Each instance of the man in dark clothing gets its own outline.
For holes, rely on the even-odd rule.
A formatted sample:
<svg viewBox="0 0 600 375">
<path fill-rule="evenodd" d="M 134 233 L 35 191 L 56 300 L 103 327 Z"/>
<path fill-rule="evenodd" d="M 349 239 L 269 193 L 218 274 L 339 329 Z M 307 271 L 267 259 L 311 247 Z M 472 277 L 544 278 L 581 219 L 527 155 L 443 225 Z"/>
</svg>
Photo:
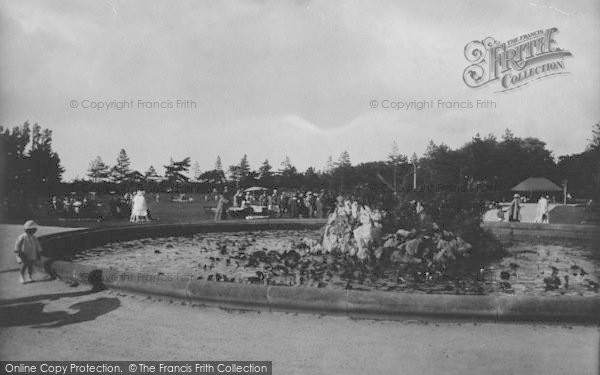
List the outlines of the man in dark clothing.
<svg viewBox="0 0 600 375">
<path fill-rule="evenodd" d="M 511 203 L 509 207 L 509 221 L 512 222 L 519 222 L 520 220 L 520 198 L 519 194 L 515 194 Z"/>
</svg>

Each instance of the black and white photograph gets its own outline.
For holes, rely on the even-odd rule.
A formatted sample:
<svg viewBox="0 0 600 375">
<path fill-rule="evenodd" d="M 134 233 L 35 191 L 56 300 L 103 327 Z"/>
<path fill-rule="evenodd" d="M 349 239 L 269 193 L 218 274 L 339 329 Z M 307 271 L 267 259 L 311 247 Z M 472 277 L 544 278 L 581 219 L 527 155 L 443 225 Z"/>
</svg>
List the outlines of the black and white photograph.
<svg viewBox="0 0 600 375">
<path fill-rule="evenodd" d="M 600 374 L 600 0 L 446 1 L 368 0 L 0 0 L 0 374 L 458 374 Z"/>
</svg>

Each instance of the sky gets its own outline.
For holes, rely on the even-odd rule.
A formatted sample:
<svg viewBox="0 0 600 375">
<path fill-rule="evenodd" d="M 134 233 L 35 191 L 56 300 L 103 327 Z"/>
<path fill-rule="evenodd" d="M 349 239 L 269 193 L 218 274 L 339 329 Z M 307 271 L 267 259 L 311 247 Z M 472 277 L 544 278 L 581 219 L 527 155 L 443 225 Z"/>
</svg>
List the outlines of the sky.
<svg viewBox="0 0 600 375">
<path fill-rule="evenodd" d="M 299 171 L 311 166 L 322 170 L 330 154 L 334 160 L 346 149 L 353 164 L 387 158 L 395 141 L 403 155 L 422 154 L 430 140 L 459 148 L 476 134 L 501 136 L 508 127 L 517 137 L 539 137 L 556 156 L 584 151 L 593 127 L 600 119 L 600 1 L 469 1 L 284 1 L 280 0 L 134 1 L 0 1 L 0 126 L 13 127 L 28 121 L 53 130 L 53 147 L 62 160 L 65 180 L 84 177 L 90 161 L 99 156 L 107 163 L 113 165 L 121 148 L 127 151 L 133 168 L 144 172 L 152 164 L 160 174 L 170 158 L 178 161 L 188 156 L 204 170 L 213 169 L 218 154 L 225 167 L 238 163 L 245 153 L 255 169 L 267 158 L 276 170 L 287 155 Z M 463 72 L 470 64 L 463 53 L 468 42 L 492 37 L 501 42 L 538 30 L 556 27 L 555 44 L 573 54 L 564 60 L 566 74 L 541 79 L 516 90 L 501 92 L 497 83 L 471 89 L 463 81 Z M 392 109 L 390 102 L 433 101 L 434 106 L 420 110 Z M 475 108 L 437 107 L 438 102 L 472 102 Z M 495 103 L 492 108 L 476 108 L 477 99 Z M 98 109 L 99 104 L 112 102 L 113 107 Z M 117 109 L 117 103 L 129 103 L 129 107 Z"/>
</svg>

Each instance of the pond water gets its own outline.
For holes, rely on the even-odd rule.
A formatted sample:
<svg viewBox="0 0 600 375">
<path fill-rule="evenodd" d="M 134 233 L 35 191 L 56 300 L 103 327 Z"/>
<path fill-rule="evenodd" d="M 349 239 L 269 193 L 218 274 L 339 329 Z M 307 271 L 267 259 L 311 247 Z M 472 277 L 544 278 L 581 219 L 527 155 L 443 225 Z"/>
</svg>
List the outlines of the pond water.
<svg viewBox="0 0 600 375">
<path fill-rule="evenodd" d="M 500 260 L 481 265 L 451 278 L 411 274 L 396 267 L 389 267 L 376 275 L 360 264 L 341 255 L 313 254 L 309 248 L 319 240 L 319 230 L 279 230 L 273 231 L 222 233 L 201 233 L 186 237 L 149 238 L 109 244 L 85 251 L 77 256 L 74 261 L 102 267 L 152 275 L 162 275 L 166 278 L 198 279 L 219 282 L 250 283 L 304 287 L 332 288 L 402 292 L 458 294 L 528 294 L 544 296 L 555 295 L 577 295 L 595 297 L 599 296 L 600 261 L 592 249 L 577 245 L 546 245 L 519 243 L 508 248 L 508 255 Z"/>
</svg>

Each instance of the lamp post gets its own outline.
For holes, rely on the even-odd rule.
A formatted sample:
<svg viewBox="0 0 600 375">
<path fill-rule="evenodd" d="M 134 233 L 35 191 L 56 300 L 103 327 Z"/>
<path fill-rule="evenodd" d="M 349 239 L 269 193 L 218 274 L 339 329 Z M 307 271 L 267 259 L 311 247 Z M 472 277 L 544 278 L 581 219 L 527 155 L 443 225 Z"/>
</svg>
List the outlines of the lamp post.
<svg viewBox="0 0 600 375">
<path fill-rule="evenodd" d="M 416 163 L 413 162 L 414 169 L 413 172 L 413 190 L 417 191 L 417 168 Z"/>
<path fill-rule="evenodd" d="M 394 195 L 396 198 L 397 194 L 397 168 L 398 162 L 396 161 L 394 161 L 394 169 L 393 167 L 394 173 L 394 177 L 393 181 L 394 189 Z"/>
<path fill-rule="evenodd" d="M 416 191 L 417 189 L 417 161 L 418 159 L 416 153 L 413 153 L 412 158 L 411 156 L 411 161 L 413 165 L 413 191 Z"/>
</svg>

